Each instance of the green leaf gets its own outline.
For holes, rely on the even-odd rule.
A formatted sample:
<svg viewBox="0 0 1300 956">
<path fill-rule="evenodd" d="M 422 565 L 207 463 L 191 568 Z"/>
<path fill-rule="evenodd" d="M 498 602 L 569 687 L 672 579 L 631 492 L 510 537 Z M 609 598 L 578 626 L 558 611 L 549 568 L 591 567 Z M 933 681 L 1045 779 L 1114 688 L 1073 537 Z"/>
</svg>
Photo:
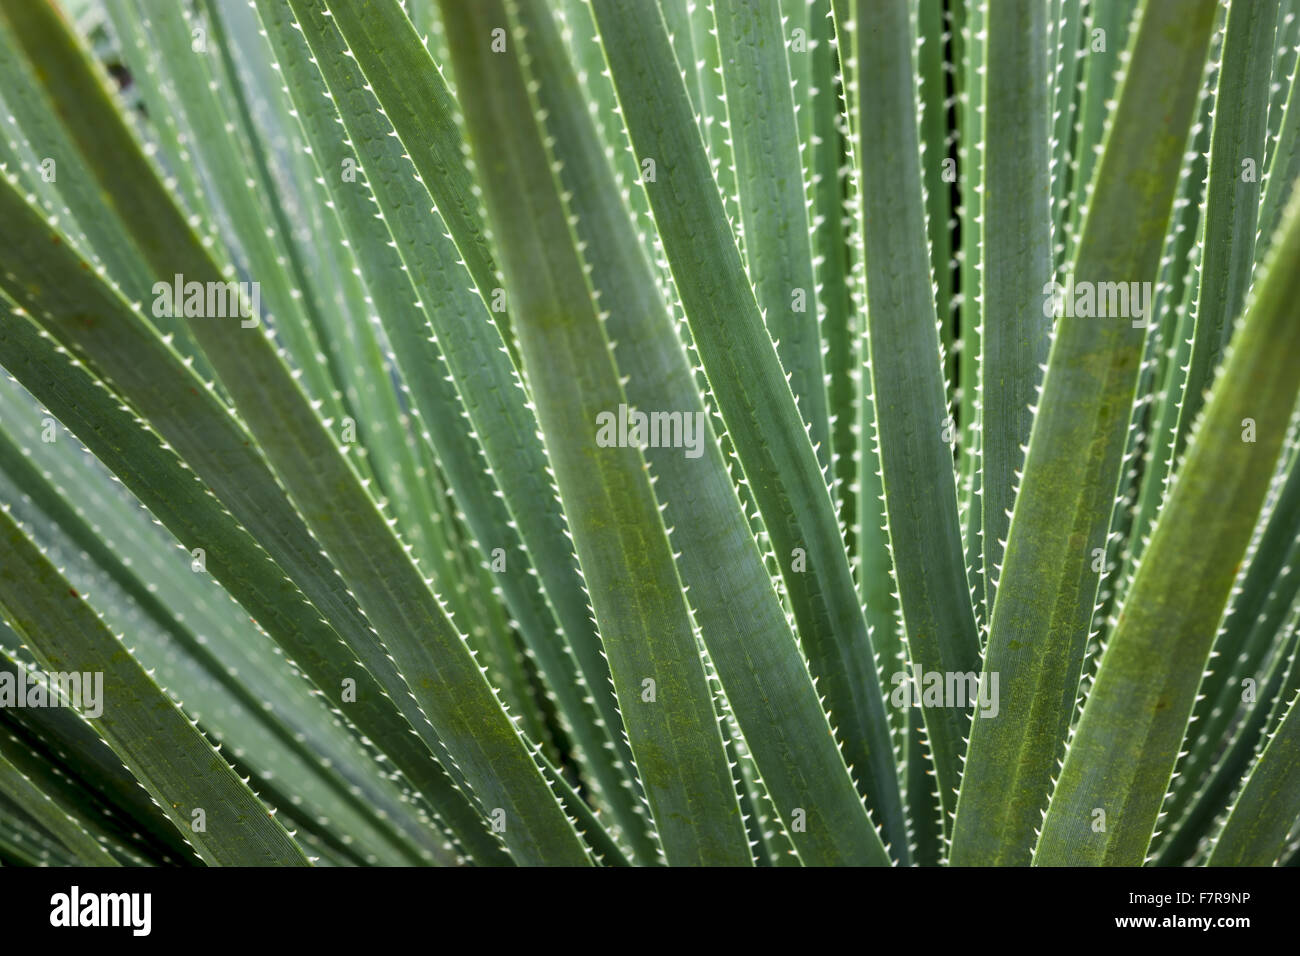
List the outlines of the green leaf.
<svg viewBox="0 0 1300 956">
<path fill-rule="evenodd" d="M 986 601 L 993 605 L 1017 481 L 1033 419 L 1032 406 L 1048 351 L 1051 323 L 1043 308 L 1044 288 L 1052 278 L 1049 159 L 1048 154 L 1050 98 L 1047 82 L 1047 48 L 1046 12 L 1040 0 L 1009 0 L 989 5 L 987 16 L 987 63 L 985 67 L 983 192 L 982 196 L 983 314 L 979 361 L 979 398 L 982 538 Z"/>
<path fill-rule="evenodd" d="M 27 321 L 11 319 L 0 325 L 0 363 L 26 386 L 114 472 L 187 549 L 203 548 L 206 568 L 280 644 L 337 708 L 389 755 L 457 831 L 474 857 L 487 861 L 502 857 L 498 845 L 481 826 L 479 813 L 430 758 L 430 751 L 409 733 L 414 725 L 407 723 L 370 671 L 343 647 L 338 634 L 251 536 L 151 429 L 141 425 L 119 399 Z M 230 417 L 221 411 L 199 431 L 197 449 L 221 452 L 223 428 L 234 428 Z M 264 514 L 275 515 L 275 498 L 256 498 Z M 235 428 L 235 447 L 244 447 L 246 433 Z M 344 690 L 355 686 L 355 700 L 346 700 Z M 203 394 L 202 383 L 195 380 L 193 395 Z M 257 493 L 260 484 L 251 481 L 247 490 Z M 216 470 L 218 480 L 231 476 Z M 7 219 L 16 230 L 17 217 Z"/>
<path fill-rule="evenodd" d="M 589 857 L 523 740 L 435 595 L 262 330 L 235 329 L 236 322 L 207 318 L 194 323 L 195 333 L 269 461 L 379 636 L 374 643 L 391 656 L 403 679 L 389 693 L 408 692 L 488 814 L 501 810 L 508 824 L 503 839 L 521 862 L 590 863 Z M 26 51 L 35 62 L 57 64 L 62 73 L 50 88 L 57 101 L 75 90 L 85 108 L 64 115 L 87 160 L 93 141 L 95 172 L 110 193 L 122 200 L 123 219 L 160 274 L 184 276 L 186 281 L 221 281 L 220 271 L 168 196 L 114 110 L 94 105 L 107 99 L 70 38 L 57 23 L 44 22 L 17 33 L 32 40 Z M 141 325 L 118 312 L 84 332 L 81 345 L 152 421 L 169 417 L 158 399 L 185 382 Z M 26 281 L 39 283 L 41 276 L 77 273 L 76 264 L 48 257 L 20 263 Z M 81 311 L 86 297 L 103 296 L 75 282 L 64 282 L 63 321 L 48 320 L 70 335 L 69 310 Z M 173 398 L 171 419 L 162 434 L 174 443 L 198 423 L 178 421 L 179 403 Z M 7 0 L 0 8 L 9 16 L 41 16 L 30 8 Z"/>
<path fill-rule="evenodd" d="M 1289 47 L 1292 64 L 1290 79 L 1285 86 L 1286 93 L 1283 110 L 1279 109 L 1280 125 L 1269 164 L 1263 192 L 1263 198 L 1258 211 L 1258 238 L 1255 244 L 1256 266 L 1267 251 L 1267 241 L 1275 232 L 1278 218 L 1285 208 L 1286 202 L 1300 176 L 1300 70 L 1296 70 L 1295 47 Z M 1300 17 L 1294 17 L 1295 23 L 1300 23 Z"/>
<path fill-rule="evenodd" d="M 38 787 L 0 753 L 0 792 L 21 806 L 62 842 L 67 849 L 84 865 L 107 866 L 119 866 L 118 862 L 82 825 L 79 820 Z"/>
<path fill-rule="evenodd" d="M 917 56 L 921 144 L 929 245 L 935 282 L 936 309 L 945 359 L 945 376 L 950 393 L 956 384 L 958 354 L 954 343 L 955 313 L 959 303 L 954 300 L 957 261 L 954 255 L 953 204 L 952 180 L 956 173 L 955 158 L 949 156 L 952 139 L 948 125 L 949 109 L 947 33 L 950 27 L 945 0 L 919 0 L 916 17 L 919 47 Z"/>
<path fill-rule="evenodd" d="M 1267 742 L 1280 711 L 1300 688 L 1300 667 L 1297 663 L 1296 636 L 1300 627 L 1300 603 L 1295 603 L 1293 593 L 1288 602 L 1290 620 L 1278 631 L 1267 656 L 1271 658 L 1265 667 L 1262 661 L 1254 662 L 1263 674 L 1253 701 L 1239 700 L 1236 707 L 1225 707 L 1229 715 L 1241 718 L 1231 732 L 1212 741 L 1200 740 L 1192 752 L 1211 752 L 1215 762 L 1202 786 L 1194 788 L 1189 780 L 1181 794 L 1192 794 L 1191 802 L 1176 806 L 1173 790 L 1166 798 L 1161 818 L 1174 822 L 1171 839 L 1158 846 L 1155 863 L 1181 864 L 1199 850 L 1199 840 L 1212 830 L 1214 818 L 1223 816 L 1231 807 L 1234 793 L 1238 792 L 1258 752 Z M 1238 698 L 1248 698 L 1242 681 Z M 1172 812 L 1185 807 L 1186 812 L 1175 818 Z"/>
<path fill-rule="evenodd" d="M 611 811 L 623 837 L 644 861 L 657 855 L 631 785 L 630 757 L 615 749 L 621 724 L 612 698 L 603 693 L 609 679 L 584 590 L 533 413 L 523 401 L 526 395 L 482 302 L 474 294 L 440 219 L 425 212 L 430 199 L 402 152 L 401 134 L 412 135 L 408 117 L 394 109 L 386 121 L 341 35 L 312 3 L 291 3 L 330 93 L 329 100 L 302 47 L 296 48 L 289 8 L 263 3 L 262 13 L 281 49 L 282 71 L 293 86 L 312 146 L 350 235 L 375 305 L 410 390 L 411 400 L 439 455 L 453 491 L 484 558 L 501 546 L 505 567 L 496 573 L 525 640 L 555 696 L 578 749 L 578 760 L 599 804 Z M 347 158 L 360 163 L 367 185 L 343 182 L 339 171 Z M 331 101 L 338 106 L 350 142 L 338 142 Z"/>
<path fill-rule="evenodd" d="M 801 120 L 809 113 L 811 143 L 804 147 L 804 160 L 810 183 L 812 240 L 818 288 L 818 302 L 824 313 L 822 325 L 830 416 L 832 472 L 848 553 L 857 554 L 858 471 L 859 443 L 855 431 L 857 424 L 859 357 L 859 318 L 850 292 L 851 258 L 847 236 L 855 230 L 845 202 L 849 142 L 843 127 L 842 104 L 834 27 L 829 0 L 817 0 L 808 6 L 809 79 L 812 88 L 799 104 Z M 868 623 L 874 610 L 872 600 L 867 600 Z M 876 627 L 872 639 L 885 636 Z"/>
<path fill-rule="evenodd" d="M 534 400 L 592 602 L 630 744 L 668 863 L 749 865 L 752 859 L 690 615 L 643 459 L 636 446 L 601 443 L 597 434 L 627 403 L 589 286 L 526 89 L 515 38 L 505 34 L 505 5 L 487 0 L 473 6 L 445 1 L 441 7 L 449 36 L 468 137 L 501 256 L 527 383 Z M 527 214 L 514 215 L 521 202 Z"/>
<path fill-rule="evenodd" d="M 1059 317 L 1012 522 L 992 618 L 981 686 L 989 689 L 998 674 L 1000 699 L 998 716 L 974 720 L 967 759 L 984 769 L 967 777 L 958 805 L 952 858 L 955 862 L 1025 864 L 1050 790 L 1051 778 L 1072 714 L 1097 591 L 1096 555 L 1104 554 L 1145 334 L 1128 315 L 1099 318 L 1069 314 Z M 1202 74 L 1216 5 L 1213 1 L 1149 0 L 1142 15 L 1074 261 L 1074 282 L 1154 282 Z"/>
<path fill-rule="evenodd" d="M 168 865 L 199 865 L 202 861 L 180 831 L 100 736 L 91 722 L 71 707 L 22 708 L 8 708 L 0 716 L 0 746 L 8 759 L 45 792 L 59 799 L 63 806 L 80 810 L 82 825 L 114 838 L 128 859 L 152 860 Z M 22 639 L 0 616 L 0 670 L 17 682 L 20 669 L 36 670 L 40 667 L 28 648 L 18 646 Z"/>
<path fill-rule="evenodd" d="M 380 846 L 406 863 L 422 862 L 419 853 L 440 850 L 445 841 L 414 813 L 409 801 L 322 703 L 314 688 L 288 667 L 247 617 L 230 613 L 229 597 L 206 573 L 195 573 L 192 556 L 110 481 L 110 475 L 71 440 L 33 441 L 21 452 L 0 429 L 0 460 L 5 460 L 0 496 L 15 502 L 15 512 L 35 528 L 35 539 L 79 591 L 95 593 L 95 606 L 113 629 L 133 634 L 136 657 L 203 719 L 204 730 L 220 742 L 244 752 L 243 762 L 260 775 L 270 773 L 293 792 L 304 816 L 329 820 L 333 829 L 353 832 L 359 848 Z M 0 398 L 0 418 L 21 437 L 34 433 L 43 411 L 3 394 Z M 17 387 L 0 383 L 0 393 Z M 393 822 L 405 832 L 396 837 Z M 32 425 L 22 429 L 23 414 Z"/>
<path fill-rule="evenodd" d="M 655 7 L 635 0 L 598 0 L 592 6 L 636 155 L 655 161 L 655 182 L 643 181 L 698 353 L 752 494 L 768 531 L 812 674 L 825 698 L 847 761 L 891 845 L 898 851 L 907 844 L 893 745 L 878 674 L 843 543 L 832 498 L 761 315 L 711 175 L 703 141 L 693 122 L 689 97 L 675 66 L 664 23 Z"/>
<path fill-rule="evenodd" d="M 1064 224 L 1069 221 L 1072 203 L 1078 200 L 1071 196 L 1070 184 L 1077 181 L 1076 168 L 1071 165 L 1070 157 L 1078 107 L 1079 77 L 1087 62 L 1080 47 L 1080 39 L 1083 34 L 1083 0 L 1056 0 L 1060 13 L 1049 25 L 1055 39 L 1052 69 L 1053 86 L 1052 123 L 1052 204 L 1053 264 L 1064 264 L 1066 257 L 1066 238 Z"/>
<path fill-rule="evenodd" d="M 927 674 L 977 673 L 980 644 L 967 586 L 951 448 L 944 436 L 952 437 L 937 329 L 923 199 L 912 53 L 914 42 L 906 0 L 890 0 L 881 4 L 856 6 L 857 22 L 872 25 L 855 33 L 859 111 L 857 149 L 861 166 L 862 218 L 866 265 L 867 342 L 888 529 L 912 675 L 919 684 Z M 964 707 L 925 707 L 925 725 L 944 811 L 950 812 L 959 778 L 959 762 L 969 717 Z"/>
<path fill-rule="evenodd" d="M 1233 597 L 1214 643 L 1211 666 L 1200 684 L 1189 742 L 1163 809 L 1165 841 L 1156 844 L 1162 866 L 1193 852 L 1205 825 L 1224 805 L 1247 768 L 1255 741 L 1245 729 L 1254 723 L 1254 736 L 1263 728 L 1268 698 L 1277 693 L 1262 680 L 1254 704 L 1247 704 L 1244 681 L 1284 669 L 1275 658 L 1285 656 L 1287 620 L 1300 589 L 1300 578 L 1288 569 L 1300 566 L 1300 542 L 1293 518 L 1300 506 L 1300 472 L 1293 460 L 1287 477 L 1258 540 L 1253 546 L 1247 569 L 1234 586 Z M 1244 748 L 1237 760 L 1230 759 L 1241 741 Z M 1234 741 L 1224 752 L 1225 738 Z M 1246 720 L 1237 722 L 1245 710 Z"/>
<path fill-rule="evenodd" d="M 958 164 L 960 199 L 957 211 L 959 222 L 959 332 L 957 410 L 955 440 L 958 444 L 959 488 L 969 577 L 975 611 L 982 627 L 986 629 L 989 612 L 984 595 L 985 576 L 977 566 L 984 556 L 978 537 L 982 526 L 979 443 L 982 436 L 977 405 L 981 341 L 983 236 L 981 221 L 985 149 L 984 108 L 987 34 L 985 5 L 975 3 L 962 18 L 962 26 L 953 41 L 960 44 L 963 53 L 956 63 L 955 86 L 958 90 Z"/>
<path fill-rule="evenodd" d="M 714 3 L 714 13 L 720 52 L 730 139 L 733 151 L 747 263 L 767 328 L 773 339 L 823 470 L 830 464 L 830 432 L 820 330 L 820 306 L 813 266 L 807 203 L 790 73 L 778 4 Z"/>
<path fill-rule="evenodd" d="M 1210 140 L 1212 96 L 1203 90 L 1186 163 L 1183 172 L 1163 259 L 1169 272 L 1156 287 L 1155 315 L 1159 322 L 1156 335 L 1150 337 L 1147 344 L 1158 364 L 1151 383 L 1156 392 L 1144 427 L 1149 433 L 1140 473 L 1141 486 L 1127 534 L 1125 561 L 1120 587 L 1126 590 L 1132 575 L 1132 568 L 1146 546 L 1152 524 L 1167 495 L 1169 478 L 1174 468 L 1177 428 L 1191 352 L 1195 317 L 1193 309 L 1201 251 L 1196 242 L 1202 212 L 1201 200 L 1208 171 L 1206 156 Z"/>
<path fill-rule="evenodd" d="M 1176 439 L 1175 456 L 1182 455 L 1228 341 L 1234 319 L 1239 315 L 1252 279 L 1267 135 L 1269 69 L 1260 66 L 1271 61 L 1277 14 L 1277 3 L 1235 3 L 1230 4 L 1214 109 L 1205 210 L 1201 223 L 1201 248 L 1200 283 L 1195 302 L 1195 332 Z"/>
<path fill-rule="evenodd" d="M 1069 207 L 1070 219 L 1063 227 L 1066 232 L 1067 262 L 1073 261 L 1089 207 L 1093 200 L 1091 191 L 1099 158 L 1096 151 L 1105 143 L 1109 123 L 1113 129 L 1115 113 L 1110 103 L 1115 95 L 1121 68 L 1121 58 L 1128 44 L 1130 30 L 1139 0 L 1090 0 L 1083 29 L 1082 48 L 1080 52 L 1082 80 L 1078 87 L 1076 129 L 1071 146 L 1073 168 L 1072 177 L 1073 185 L 1079 196 Z"/>
<path fill-rule="evenodd" d="M 387 115 L 397 128 L 419 179 L 432 196 L 438 216 L 443 220 L 483 300 L 491 305 L 499 286 L 498 272 L 484 228 L 474 183 L 463 157 L 464 144 L 455 120 L 459 108 L 441 75 L 400 6 L 392 0 L 359 0 L 330 6 L 329 12 Z M 517 368 L 518 362 L 515 339 L 510 327 L 509 310 L 491 310 L 490 317 L 496 324 Z"/>
<path fill-rule="evenodd" d="M 1140 865 L 1144 860 L 1180 747 L 1217 626 L 1269 484 L 1300 385 L 1300 367 L 1292 360 L 1300 339 L 1294 304 L 1300 292 L 1300 277 L 1293 265 L 1300 257 L 1300 195 L 1295 196 L 1253 298 L 1139 568 L 1068 751 L 1035 855 L 1036 864 L 1077 863 Z M 1091 826 L 1097 809 L 1106 812 L 1105 831 Z M 1242 431 L 1249 419 L 1253 442 Z M 1189 593 L 1185 582 L 1198 582 Z"/>
<path fill-rule="evenodd" d="M 116 21 L 137 17 L 141 32 L 149 38 L 150 49 L 142 52 L 162 66 L 162 80 L 176 95 L 171 111 L 181 113 L 192 130 L 191 157 L 202 169 L 206 186 L 230 221 L 238 252 L 235 261 L 256 279 L 265 305 L 265 317 L 296 358 L 301 383 L 312 398 L 322 403 L 330 416 L 339 417 L 344 409 L 326 366 L 316 359 L 321 352 L 312 315 L 319 310 L 311 291 L 291 274 L 295 261 L 291 245 L 274 217 L 269 221 L 263 216 L 264 205 L 278 205 L 277 197 L 242 138 L 228 134 L 238 119 L 225 101 L 230 84 L 221 81 L 221 56 L 205 44 L 200 52 L 193 49 L 193 24 L 184 5 L 148 5 L 136 0 L 108 0 Z M 156 261 L 145 260 L 148 267 L 156 266 Z"/>
<path fill-rule="evenodd" d="M 1251 770 L 1208 859 L 1210 866 L 1268 866 L 1276 864 L 1286 848 L 1287 837 L 1300 813 L 1300 729 L 1300 694 L 1290 702 L 1285 717 Z"/>
<path fill-rule="evenodd" d="M 644 449 L 672 536 L 678 563 L 708 655 L 717 673 L 758 775 L 754 786 L 770 793 L 784 834 L 772 842 L 792 842 L 798 859 L 807 865 L 889 863 L 847 772 L 797 644 L 740 505 L 689 366 L 632 225 L 569 66 L 556 28 L 540 3 L 517 4 L 527 67 L 560 170 L 560 185 L 568 191 L 575 234 L 584 247 L 593 292 L 607 314 L 605 325 L 630 405 L 643 410 L 679 409 L 685 420 L 701 422 L 698 457 L 676 446 Z"/>
<path fill-rule="evenodd" d="M 97 705 L 84 697 L 75 703 L 94 721 L 97 730 L 206 861 L 215 865 L 308 865 L 301 849 L 195 727 L 152 680 L 82 598 L 69 586 L 4 508 L 0 515 L 0 608 L 11 625 L 25 639 L 47 674 L 99 675 L 91 679 L 102 682 L 102 698 Z M 193 811 L 202 810 L 206 826 L 191 827 Z"/>
</svg>

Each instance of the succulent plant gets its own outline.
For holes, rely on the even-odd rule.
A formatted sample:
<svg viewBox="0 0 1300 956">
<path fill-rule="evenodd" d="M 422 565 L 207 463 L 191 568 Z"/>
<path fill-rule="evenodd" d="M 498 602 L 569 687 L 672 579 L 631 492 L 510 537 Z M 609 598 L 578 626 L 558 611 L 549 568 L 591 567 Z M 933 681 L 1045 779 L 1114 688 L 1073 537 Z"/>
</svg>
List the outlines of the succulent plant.
<svg viewBox="0 0 1300 956">
<path fill-rule="evenodd" d="M 0 863 L 58 865 L 992 865 L 1289 864 L 1300 860 L 1300 409 L 1300 114 L 1295 0 L 184 0 L 0 0 L 0 613 Z"/>
</svg>

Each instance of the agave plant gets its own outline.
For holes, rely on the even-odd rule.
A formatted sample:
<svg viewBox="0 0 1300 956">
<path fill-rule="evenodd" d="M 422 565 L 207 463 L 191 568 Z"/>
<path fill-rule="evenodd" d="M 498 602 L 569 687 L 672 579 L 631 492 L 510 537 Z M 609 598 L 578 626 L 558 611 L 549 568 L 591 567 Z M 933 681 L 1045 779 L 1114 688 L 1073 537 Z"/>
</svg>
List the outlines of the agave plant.
<svg viewBox="0 0 1300 956">
<path fill-rule="evenodd" d="M 1295 0 L 118 0 L 0 0 L 0 519 L 0 861 L 5 864 L 984 865 L 1288 864 L 1300 860 L 1300 410 L 1300 199 L 1300 104 Z"/>
</svg>

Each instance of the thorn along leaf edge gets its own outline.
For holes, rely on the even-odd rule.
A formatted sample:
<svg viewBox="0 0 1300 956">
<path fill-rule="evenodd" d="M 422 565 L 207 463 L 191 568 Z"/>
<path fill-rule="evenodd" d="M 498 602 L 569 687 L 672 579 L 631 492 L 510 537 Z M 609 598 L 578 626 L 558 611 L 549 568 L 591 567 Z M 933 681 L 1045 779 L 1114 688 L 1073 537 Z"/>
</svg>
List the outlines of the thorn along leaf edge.
<svg viewBox="0 0 1300 956">
<path fill-rule="evenodd" d="M 0 0 L 0 632 L 0 865 L 1254 865 L 1300 863 L 1300 320 L 1299 18 L 1291 5 L 1228 0 L 367 0 Z"/>
</svg>

